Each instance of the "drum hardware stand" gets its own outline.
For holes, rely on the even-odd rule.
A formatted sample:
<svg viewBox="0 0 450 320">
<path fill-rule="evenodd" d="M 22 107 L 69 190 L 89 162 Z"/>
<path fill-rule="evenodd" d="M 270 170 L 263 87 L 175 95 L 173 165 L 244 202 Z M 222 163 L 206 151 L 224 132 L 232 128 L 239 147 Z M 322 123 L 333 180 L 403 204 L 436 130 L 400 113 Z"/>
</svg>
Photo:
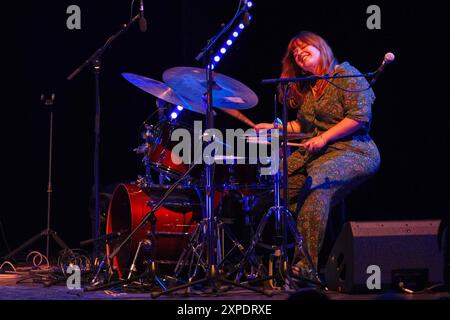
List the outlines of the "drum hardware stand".
<svg viewBox="0 0 450 320">
<path fill-rule="evenodd" d="M 52 186 L 52 167 L 53 145 L 53 107 L 55 99 L 55 94 L 51 94 L 50 98 L 46 98 L 42 93 L 41 98 L 42 103 L 49 108 L 50 112 L 49 127 L 50 125 L 49 138 L 49 152 L 48 175 L 47 200 L 47 228 L 24 243 L 20 246 L 9 253 L 3 257 L 3 260 L 7 260 L 14 256 L 18 253 L 25 249 L 38 240 L 42 237 L 46 237 L 46 257 L 49 259 L 50 236 L 62 249 L 70 250 L 64 241 L 59 237 L 55 231 L 50 228 L 52 195 L 53 191 Z"/>
<path fill-rule="evenodd" d="M 105 253 L 99 264 L 96 272 L 92 280 L 91 281 L 91 285 L 94 286 L 98 286 L 101 282 L 103 285 L 103 283 L 99 278 L 100 274 L 102 271 L 106 262 L 107 258 L 107 254 Z M 96 239 L 92 240 L 95 242 L 101 239 L 101 240 L 105 240 L 105 247 L 112 240 L 117 238 L 121 236 L 120 232 L 116 233 L 113 233 L 109 234 L 110 236 L 107 235 L 103 237 Z M 108 263 L 107 268 L 108 275 L 109 274 L 111 274 L 111 267 Z M 87 242 L 92 243 L 88 240 L 84 242 Z"/>
<path fill-rule="evenodd" d="M 200 266 L 205 272 L 208 267 L 202 256 L 204 251 L 204 243 L 199 240 L 203 226 L 203 222 L 202 222 L 196 226 L 196 228 L 190 238 L 188 246 L 184 248 L 182 254 L 181 254 L 174 271 L 174 278 L 179 278 L 182 270 L 184 266 L 189 266 L 188 275 L 191 280 L 197 273 Z M 195 268 L 192 274 L 192 266 L 194 265 L 194 261 L 195 257 L 197 259 L 197 263 L 195 263 Z"/>
<path fill-rule="evenodd" d="M 181 254 L 174 271 L 174 278 L 179 278 L 182 270 L 184 266 L 189 266 L 188 274 L 190 279 L 193 279 L 197 273 L 200 266 L 205 273 L 208 269 L 208 266 L 202 256 L 204 251 L 205 241 L 200 239 L 202 235 L 202 230 L 206 229 L 206 221 L 204 218 L 196 227 L 196 228 L 190 237 L 189 242 Z M 237 248 L 243 256 L 245 251 L 244 248 L 237 238 L 231 231 L 227 225 L 220 219 L 216 219 L 216 234 L 221 236 L 217 240 L 217 248 L 221 248 L 221 250 L 217 250 L 217 261 L 220 261 L 218 265 L 219 270 L 234 249 Z M 224 243 L 225 235 L 226 235 L 234 246 L 225 253 Z M 193 187 L 194 191 L 196 192 L 200 202 L 204 201 L 201 190 L 197 187 Z M 192 267 L 194 264 L 194 259 L 197 259 L 193 273 L 192 272 Z M 204 206 L 202 206 L 203 212 L 202 216 L 206 216 L 204 210 Z"/>
<path fill-rule="evenodd" d="M 147 239 L 146 240 L 140 241 L 135 255 L 127 277 L 126 282 L 131 281 L 133 273 L 136 272 L 136 262 L 141 251 L 149 250 L 149 251 L 153 252 L 153 244 L 151 240 Z M 155 261 L 152 258 L 147 261 L 147 272 L 143 274 L 147 275 L 150 274 L 153 282 L 159 286 L 160 286 L 162 290 L 167 290 L 167 288 L 161 279 L 157 276 L 156 265 Z M 153 254 L 150 255 L 153 256 Z"/>
<path fill-rule="evenodd" d="M 101 109 L 100 100 L 100 85 L 101 63 L 102 55 L 119 36 L 128 31 L 132 24 L 141 18 L 142 18 L 140 12 L 130 20 L 127 24 L 123 24 L 120 30 L 107 39 L 103 46 L 98 49 L 82 64 L 67 77 L 67 80 L 71 80 L 75 77 L 86 67 L 92 63 L 95 80 L 95 95 L 96 105 L 95 109 L 94 150 L 94 178 L 95 200 L 95 215 L 94 238 L 100 238 L 100 223 L 99 200 L 99 169 L 100 129 L 100 113 Z M 93 256 L 98 257 L 99 255 L 99 245 L 95 243 Z"/>
<path fill-rule="evenodd" d="M 200 239 L 204 225 L 204 219 L 196 227 L 196 228 L 190 237 L 188 245 L 183 250 L 178 261 L 174 271 L 174 277 L 179 278 L 182 270 L 184 266 L 189 265 L 188 276 L 190 281 L 195 277 L 200 266 L 206 273 L 208 266 L 202 256 L 204 252 L 204 243 Z M 204 202 L 203 201 L 202 194 L 198 187 L 194 186 L 194 190 L 199 198 L 200 203 Z M 197 259 L 193 273 L 191 273 L 195 258 Z M 205 216 L 204 210 L 204 206 L 202 206 L 202 216 Z"/>
<path fill-rule="evenodd" d="M 192 281 L 192 279 L 187 283 L 167 290 L 162 292 L 156 292 L 152 293 L 152 298 L 156 298 L 182 289 L 186 289 L 196 285 L 207 283 L 211 285 L 215 293 L 220 292 L 219 284 L 224 283 L 235 287 L 239 287 L 270 296 L 271 292 L 253 287 L 227 279 L 223 276 L 219 276 L 218 271 L 217 258 L 216 253 L 218 252 L 216 235 L 217 221 L 214 217 L 214 165 L 214 161 L 211 165 L 207 163 L 205 167 L 206 183 L 206 216 L 204 220 L 204 228 L 201 229 L 205 236 L 206 244 L 207 264 L 208 266 L 205 277 L 201 279 Z M 214 84 L 213 73 L 211 65 L 211 50 L 219 37 L 217 36 L 212 39 L 196 58 L 197 61 L 204 59 L 206 77 L 207 91 L 204 97 L 204 101 L 206 112 L 206 126 L 208 130 L 214 128 L 213 95 L 213 88 Z M 221 31 L 219 35 L 225 32 Z"/>
<path fill-rule="evenodd" d="M 215 218 L 218 238 L 217 241 L 217 248 L 222 249 L 217 251 L 218 268 L 220 271 L 220 267 L 223 266 L 233 251 L 236 249 L 243 255 L 245 251 L 243 246 L 238 239 L 233 233 L 223 217 Z M 225 236 L 231 241 L 232 247 L 225 253 Z M 222 205 L 224 203 L 220 202 L 218 212 L 222 212 L 223 208 Z M 246 227 L 247 225 L 247 218 L 248 212 L 246 212 Z M 239 203 L 243 205 L 242 199 Z M 234 190 L 233 188 L 229 190 Z"/>
<path fill-rule="evenodd" d="M 114 258 L 111 254 L 110 258 L 107 254 L 105 254 L 93 279 L 91 281 L 92 286 L 84 290 L 89 291 L 93 291 L 103 289 L 114 286 L 121 285 L 125 285 L 130 284 L 135 281 L 150 276 L 153 282 L 159 286 L 164 290 L 166 290 L 166 287 L 163 281 L 157 275 L 156 265 L 155 261 L 151 258 L 146 261 L 147 268 L 145 272 L 139 275 L 133 276 L 133 273 L 137 271 L 136 268 L 136 263 L 140 253 L 145 250 L 151 252 L 151 256 L 153 256 L 153 241 L 149 239 L 139 241 L 138 247 L 132 261 L 127 278 L 120 280 L 102 284 L 99 284 L 98 278 L 108 257 L 110 261 Z M 156 218 L 153 211 L 151 211 L 148 219 L 153 226 L 156 221 Z M 119 235 L 123 234 L 122 230 L 122 232 L 112 233 L 114 239 Z M 108 265 L 108 273 L 111 269 L 111 265 Z M 148 235 L 150 236 L 153 232 L 151 230 Z M 110 237 L 108 237 L 107 242 L 109 241 Z"/>
<path fill-rule="evenodd" d="M 197 225 L 196 229 L 191 236 L 189 243 L 180 256 L 177 265 L 175 269 L 174 278 L 178 278 L 179 277 L 183 267 L 188 265 L 189 269 L 188 273 L 190 279 L 193 279 L 197 273 L 200 266 L 204 272 L 207 272 L 208 266 L 202 256 L 205 242 L 200 239 L 202 232 L 206 227 L 206 221 L 204 220 Z M 217 270 L 220 270 L 231 254 L 233 250 L 237 248 L 242 255 L 244 255 L 245 251 L 242 245 L 224 222 L 216 219 L 216 234 L 221 236 L 217 240 L 217 247 L 222 249 L 216 251 L 218 264 Z M 229 238 L 233 245 L 234 246 L 225 253 L 225 248 L 223 247 L 225 235 Z M 195 257 L 197 261 L 194 272 L 191 274 Z"/>
<path fill-rule="evenodd" d="M 120 237 L 124 234 L 130 230 L 126 229 L 118 232 L 115 232 L 104 235 L 98 238 L 90 239 L 80 242 L 80 246 L 85 246 L 90 244 L 93 243 L 105 241 L 105 246 L 112 241 Z M 96 272 L 92 280 L 91 279 L 91 284 L 95 284 L 98 283 L 100 274 L 106 261 L 107 256 L 105 254 L 100 262 Z M 108 273 L 110 269 L 108 265 Z"/>
<path fill-rule="evenodd" d="M 218 247 L 222 246 L 222 250 L 218 250 L 218 253 L 226 252 L 224 247 L 225 243 L 225 235 L 230 239 L 233 245 L 233 246 L 224 256 L 220 256 L 218 266 L 219 270 L 221 268 L 220 267 L 224 265 L 224 263 L 228 258 L 236 247 L 242 255 L 245 253 L 244 247 L 242 245 L 238 240 L 236 236 L 232 233 L 230 229 L 222 220 L 218 220 L 216 223 L 217 227 L 217 234 L 220 235 L 221 239 L 216 243 L 218 243 Z"/>
<path fill-rule="evenodd" d="M 292 215 L 288 208 L 288 176 L 287 172 L 288 168 L 287 159 L 287 122 L 287 94 L 289 89 L 289 85 L 284 85 L 283 120 L 283 166 L 284 170 L 283 179 L 283 203 L 281 203 L 281 169 L 275 174 L 274 185 L 274 195 L 275 205 L 269 209 L 267 213 L 263 216 L 249 247 L 247 249 L 244 257 L 237 267 L 237 273 L 234 281 L 239 281 L 243 275 L 243 271 L 248 262 L 254 256 L 255 248 L 260 240 L 265 227 L 270 217 L 274 214 L 276 234 L 282 239 L 280 245 L 275 248 L 275 252 L 271 258 L 278 258 L 280 262 L 281 270 L 285 284 L 297 287 L 291 278 L 292 271 L 288 255 L 287 231 L 289 230 L 295 239 L 295 243 L 300 254 L 302 254 L 306 261 L 310 270 L 313 280 L 305 279 L 311 282 L 322 285 L 315 267 L 308 252 L 303 245 L 303 240 Z M 278 134 L 277 121 L 274 121 L 276 131 Z M 269 280 L 269 286 L 273 287 L 273 281 Z M 276 98 L 275 100 L 275 118 L 276 116 Z M 273 272 L 271 272 L 270 276 L 273 276 Z"/>
<path fill-rule="evenodd" d="M 151 277 L 155 284 L 159 286 L 164 290 L 166 287 L 164 283 L 160 278 L 156 276 L 156 267 L 154 261 L 148 261 L 147 269 L 144 273 L 134 276 L 130 276 L 126 279 L 114 281 L 108 283 L 95 286 L 88 287 L 83 290 L 87 292 L 101 290 L 121 285 L 128 285 L 134 282 L 142 279 L 147 277 Z"/>
</svg>

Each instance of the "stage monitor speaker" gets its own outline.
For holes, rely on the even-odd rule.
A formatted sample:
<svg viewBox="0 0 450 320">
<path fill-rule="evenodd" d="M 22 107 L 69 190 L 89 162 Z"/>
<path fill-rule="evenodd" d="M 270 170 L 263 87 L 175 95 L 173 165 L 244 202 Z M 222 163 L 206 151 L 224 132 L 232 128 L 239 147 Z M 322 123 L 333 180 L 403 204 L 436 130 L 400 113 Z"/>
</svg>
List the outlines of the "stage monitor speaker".
<svg viewBox="0 0 450 320">
<path fill-rule="evenodd" d="M 325 273 L 326 284 L 330 289 L 348 293 L 357 292 L 382 291 L 386 289 L 397 288 L 401 281 L 406 286 L 413 284 L 417 288 L 439 283 L 443 281 L 442 255 L 439 249 L 437 236 L 440 220 L 425 220 L 423 221 L 388 221 L 366 222 L 349 222 L 345 224 L 333 247 L 326 264 Z"/>
</svg>

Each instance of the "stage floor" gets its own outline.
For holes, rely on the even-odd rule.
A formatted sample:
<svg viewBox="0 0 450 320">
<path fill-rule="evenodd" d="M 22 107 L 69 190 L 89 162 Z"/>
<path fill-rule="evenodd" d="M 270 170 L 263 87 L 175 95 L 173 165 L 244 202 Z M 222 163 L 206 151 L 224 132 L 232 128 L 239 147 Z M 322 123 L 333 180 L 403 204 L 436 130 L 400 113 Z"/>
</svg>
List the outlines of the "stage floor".
<svg viewBox="0 0 450 320">
<path fill-rule="evenodd" d="M 207 293 L 194 293 L 186 294 L 182 292 L 160 297 L 157 299 L 153 299 L 149 292 L 131 293 L 103 290 L 86 292 L 82 290 L 69 290 L 66 286 L 60 285 L 54 285 L 49 287 L 45 287 L 41 284 L 24 284 L 0 286 L 0 300 L 184 300 L 188 301 L 207 300 L 225 300 L 232 301 L 243 300 L 254 301 L 287 300 L 294 294 L 311 292 L 313 289 L 309 288 L 301 289 L 297 292 L 275 291 L 271 297 L 256 293 L 243 289 L 232 289 L 219 294 Z M 321 291 L 330 300 L 446 300 L 450 301 L 450 293 L 444 292 L 410 294 L 395 292 L 389 292 L 373 294 L 347 294 L 330 291 Z"/>
</svg>

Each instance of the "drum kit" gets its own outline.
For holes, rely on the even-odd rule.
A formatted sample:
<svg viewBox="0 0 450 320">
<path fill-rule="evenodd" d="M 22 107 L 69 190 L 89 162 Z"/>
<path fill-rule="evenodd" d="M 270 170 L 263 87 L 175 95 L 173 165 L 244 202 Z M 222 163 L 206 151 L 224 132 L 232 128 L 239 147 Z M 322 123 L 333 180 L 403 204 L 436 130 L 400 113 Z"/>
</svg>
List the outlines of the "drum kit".
<svg viewBox="0 0 450 320">
<path fill-rule="evenodd" d="M 192 170 L 194 166 L 180 162 L 173 150 L 175 142 L 170 138 L 175 129 L 182 128 L 192 132 L 192 126 L 169 116 L 168 110 L 182 108 L 205 116 L 205 93 L 207 89 L 205 70 L 191 67 L 176 67 L 164 71 L 162 82 L 136 74 L 124 73 L 123 77 L 130 83 L 155 97 L 157 102 L 157 118 L 150 117 L 143 123 L 141 135 L 143 143 L 134 150 L 142 157 L 145 174 L 138 176 L 135 182 L 119 184 L 113 194 L 109 205 L 106 230 L 107 246 L 106 258 L 110 276 L 114 274 L 128 282 L 143 274 L 151 273 L 151 279 L 165 291 L 171 280 L 179 284 L 182 278 L 192 280 L 199 272 L 207 275 L 209 257 L 204 233 L 208 227 L 205 210 L 205 194 L 208 189 L 205 176 L 201 170 Z M 262 217 L 257 206 L 268 199 L 275 192 L 279 198 L 279 179 L 274 176 L 261 175 L 261 164 L 237 164 L 242 157 L 217 155 L 214 159 L 225 160 L 227 164 L 214 166 L 213 180 L 214 188 L 212 216 L 214 220 L 214 256 L 219 274 L 229 276 L 240 274 L 236 281 L 241 282 L 244 275 L 247 283 L 253 279 L 273 279 L 278 276 L 270 273 L 264 264 L 264 257 L 257 256 L 255 246 L 262 236 L 262 227 L 256 228 L 258 221 Z M 255 107 L 259 100 L 255 93 L 243 83 L 222 74 L 214 73 L 213 96 L 212 104 L 215 110 L 220 110 L 253 128 L 255 124 L 238 110 Z M 306 135 L 289 133 L 288 140 L 310 138 Z M 124 241 L 123 235 L 136 230 Z M 259 143 L 250 139 L 246 139 L 246 143 Z M 92 283 L 98 280 L 100 268 Z M 264 217 L 264 225 L 268 220 Z"/>
</svg>

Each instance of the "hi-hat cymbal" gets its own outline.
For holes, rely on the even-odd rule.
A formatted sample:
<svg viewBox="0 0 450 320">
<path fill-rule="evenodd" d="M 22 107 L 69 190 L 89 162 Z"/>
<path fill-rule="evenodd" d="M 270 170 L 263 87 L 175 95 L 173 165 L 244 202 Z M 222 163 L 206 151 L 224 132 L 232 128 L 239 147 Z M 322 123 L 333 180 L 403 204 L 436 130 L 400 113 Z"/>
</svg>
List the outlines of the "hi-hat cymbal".
<svg viewBox="0 0 450 320">
<path fill-rule="evenodd" d="M 167 70 L 163 73 L 163 80 L 180 95 L 192 102 L 195 107 L 204 109 L 203 96 L 207 93 L 206 69 L 190 67 L 175 67 Z M 217 73 L 213 72 L 213 78 L 214 82 L 213 89 L 213 107 L 217 108 L 238 109 L 248 109 L 254 107 L 258 102 L 258 98 L 254 92 L 242 83 L 230 77 Z"/>
<path fill-rule="evenodd" d="M 164 83 L 159 81 L 135 74 L 129 73 L 122 73 L 123 77 L 132 84 L 146 92 L 151 94 L 156 97 L 167 102 L 175 105 L 179 105 L 189 110 L 196 112 L 205 114 L 206 112 L 202 106 L 198 106 L 187 98 L 180 95 L 171 88 L 171 87 Z"/>
<path fill-rule="evenodd" d="M 205 156 L 205 160 L 209 161 L 213 158 L 215 162 L 224 162 L 228 163 L 242 161 L 244 162 L 241 164 L 256 164 L 258 161 L 262 163 L 266 163 L 266 164 L 274 160 L 270 157 L 261 157 L 263 156 L 257 157 L 236 156 L 234 155 L 215 155 L 214 157 L 206 155 Z"/>
</svg>

